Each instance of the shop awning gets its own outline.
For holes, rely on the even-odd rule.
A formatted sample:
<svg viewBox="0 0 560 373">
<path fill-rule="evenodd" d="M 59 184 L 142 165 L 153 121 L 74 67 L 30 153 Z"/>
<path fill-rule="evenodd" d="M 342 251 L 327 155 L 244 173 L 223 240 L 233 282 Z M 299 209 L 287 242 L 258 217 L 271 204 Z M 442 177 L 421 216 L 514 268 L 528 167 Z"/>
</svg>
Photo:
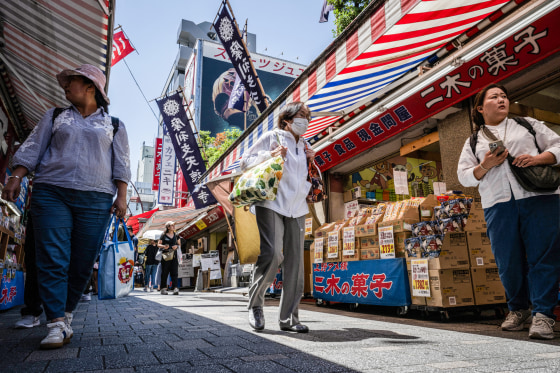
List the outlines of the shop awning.
<svg viewBox="0 0 560 373">
<path fill-rule="evenodd" d="M 183 239 L 188 239 L 205 230 L 221 222 L 225 217 L 223 207 L 216 204 L 214 208 L 206 211 L 192 219 L 190 223 L 186 225 L 182 228 L 177 231 Z"/>
<path fill-rule="evenodd" d="M 158 211 L 159 211 L 159 208 L 155 208 L 155 209 L 136 215 L 129 217 L 126 222 L 128 226 L 132 226 L 134 234 L 138 233 L 139 229 L 139 219 L 149 219 L 152 215 Z"/>
<path fill-rule="evenodd" d="M 188 207 L 159 211 L 155 212 L 152 216 L 146 223 L 142 229 L 138 234 L 138 237 L 142 237 L 143 232 L 150 230 L 165 230 L 165 223 L 168 221 L 175 221 L 175 230 L 180 231 L 194 219 L 204 213 L 216 207 L 216 205 L 212 205 L 201 209 L 196 209 L 193 207 Z"/>
<path fill-rule="evenodd" d="M 308 132 L 304 135 L 312 144 L 329 134 L 329 128 L 341 128 L 346 121 L 365 109 L 392 89 L 402 84 L 402 76 L 424 64 L 432 64 L 450 51 L 455 49 L 489 23 L 487 16 L 494 14 L 497 18 L 503 14 L 497 10 L 503 7 L 509 9 L 524 1 L 492 0 L 380 0 L 372 2 L 335 42 L 324 51 L 282 94 L 251 126 L 230 149 L 229 153 L 219 160 L 205 175 L 205 182 L 217 177 L 244 154 L 243 153 L 264 133 L 272 130 L 280 108 L 287 103 L 295 101 L 305 101 L 313 111 L 313 116 Z"/>
<path fill-rule="evenodd" d="M 2 29 L 0 52 L 0 67 L 2 94 L 9 97 L 8 110 L 21 141 L 33 129 L 48 108 L 68 105 L 63 92 L 56 80 L 55 75 L 63 69 L 75 67 L 87 63 L 97 66 L 108 76 L 111 56 L 108 52 L 111 48 L 114 8 L 114 0 L 9 0 L 1 2 L 0 17 Z"/>
</svg>

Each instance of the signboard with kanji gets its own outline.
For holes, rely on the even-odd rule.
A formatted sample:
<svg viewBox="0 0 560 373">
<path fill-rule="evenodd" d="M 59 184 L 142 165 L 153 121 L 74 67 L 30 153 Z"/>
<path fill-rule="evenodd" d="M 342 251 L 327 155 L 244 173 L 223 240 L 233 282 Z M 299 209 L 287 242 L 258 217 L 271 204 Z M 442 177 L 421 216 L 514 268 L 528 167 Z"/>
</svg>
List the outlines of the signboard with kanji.
<svg viewBox="0 0 560 373">
<path fill-rule="evenodd" d="M 416 297 L 430 297 L 429 275 L 428 268 L 428 259 L 415 259 L 411 261 L 412 290 L 412 295 Z"/>
<path fill-rule="evenodd" d="M 384 260 L 370 260 L 313 264 L 313 298 L 346 303 L 354 303 L 393 306 L 408 306 L 411 302 L 405 258 L 396 258 Z"/>
<path fill-rule="evenodd" d="M 395 258 L 395 248 L 394 241 L 393 226 L 389 226 L 385 227 L 379 227 L 378 231 L 379 233 L 380 257 L 382 259 Z"/>
<path fill-rule="evenodd" d="M 22 271 L 14 271 L 16 276 L 8 275 L 8 269 L 3 269 L 1 282 L 0 283 L 0 310 L 4 310 L 9 309 L 15 306 L 22 305 L 24 302 L 24 277 Z"/>
</svg>

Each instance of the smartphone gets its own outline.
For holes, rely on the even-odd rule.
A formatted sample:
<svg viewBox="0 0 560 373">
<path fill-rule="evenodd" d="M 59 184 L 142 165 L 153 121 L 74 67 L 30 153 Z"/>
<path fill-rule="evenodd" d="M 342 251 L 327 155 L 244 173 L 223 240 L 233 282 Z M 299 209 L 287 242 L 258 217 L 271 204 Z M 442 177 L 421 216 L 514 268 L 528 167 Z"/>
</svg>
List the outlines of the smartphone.
<svg viewBox="0 0 560 373">
<path fill-rule="evenodd" d="M 491 152 L 494 153 L 499 156 L 505 149 L 501 140 L 497 140 L 499 141 L 496 141 L 489 143 L 489 147 Z"/>
</svg>

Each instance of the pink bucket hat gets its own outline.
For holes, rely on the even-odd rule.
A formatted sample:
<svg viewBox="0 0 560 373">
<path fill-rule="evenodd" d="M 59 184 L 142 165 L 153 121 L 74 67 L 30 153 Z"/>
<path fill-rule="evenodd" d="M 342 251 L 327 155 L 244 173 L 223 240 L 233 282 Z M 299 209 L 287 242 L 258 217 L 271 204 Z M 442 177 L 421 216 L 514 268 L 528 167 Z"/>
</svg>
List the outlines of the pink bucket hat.
<svg viewBox="0 0 560 373">
<path fill-rule="evenodd" d="M 90 64 L 85 64 L 75 69 L 69 69 L 61 71 L 56 77 L 61 87 L 64 87 L 68 80 L 72 76 L 81 75 L 86 77 L 92 81 L 100 92 L 107 103 L 110 104 L 110 101 L 106 94 L 104 89 L 106 82 L 106 78 L 103 72 L 98 68 Z"/>
</svg>

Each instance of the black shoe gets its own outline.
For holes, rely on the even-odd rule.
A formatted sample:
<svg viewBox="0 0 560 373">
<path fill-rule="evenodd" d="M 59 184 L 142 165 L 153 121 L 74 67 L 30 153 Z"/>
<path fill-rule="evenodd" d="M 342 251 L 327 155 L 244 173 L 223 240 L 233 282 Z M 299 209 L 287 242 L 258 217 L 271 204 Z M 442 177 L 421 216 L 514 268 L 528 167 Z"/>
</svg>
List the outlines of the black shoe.
<svg viewBox="0 0 560 373">
<path fill-rule="evenodd" d="M 265 325 L 265 321 L 264 317 L 263 308 L 261 307 L 253 307 L 253 308 L 249 310 L 249 323 L 252 328 L 256 330 L 263 330 Z"/>
<path fill-rule="evenodd" d="M 309 332 L 309 328 L 306 326 L 301 324 L 297 324 L 292 326 L 283 327 L 279 328 L 283 331 L 287 331 L 301 333 L 307 333 Z"/>
</svg>

